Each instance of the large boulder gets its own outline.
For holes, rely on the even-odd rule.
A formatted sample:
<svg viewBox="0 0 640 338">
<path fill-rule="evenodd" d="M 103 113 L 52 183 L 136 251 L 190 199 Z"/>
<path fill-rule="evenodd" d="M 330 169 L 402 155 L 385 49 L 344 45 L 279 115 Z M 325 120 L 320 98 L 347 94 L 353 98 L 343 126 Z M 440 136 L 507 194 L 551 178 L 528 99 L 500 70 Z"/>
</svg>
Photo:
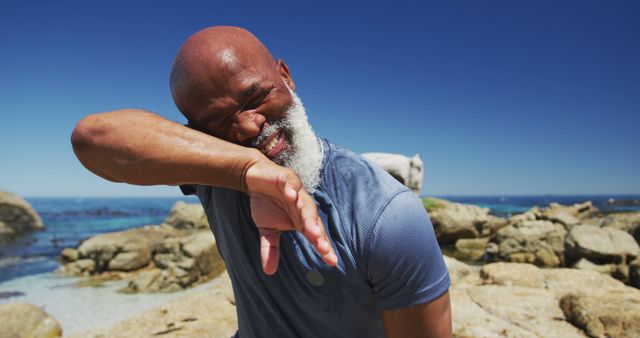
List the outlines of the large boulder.
<svg viewBox="0 0 640 338">
<path fill-rule="evenodd" d="M 169 227 L 146 226 L 147 227 L 97 235 L 82 242 L 78 249 L 78 259 L 91 259 L 95 263 L 93 272 L 116 271 L 130 271 L 139 269 L 148 265 L 151 261 L 152 253 L 158 249 L 165 239 L 177 236 L 177 231 Z"/>
<path fill-rule="evenodd" d="M 498 247 L 494 259 L 498 260 L 521 263 L 532 263 L 537 265 L 553 267 L 561 265 L 563 260 L 564 242 L 567 233 L 563 225 L 549 221 L 524 219 L 518 219 L 518 221 L 499 229 L 490 241 L 496 243 Z"/>
<path fill-rule="evenodd" d="M 0 191 L 0 237 L 15 235 L 25 232 L 42 229 L 44 226 L 40 217 L 30 204 L 25 200 L 19 196 L 9 192 L 4 191 Z"/>
<path fill-rule="evenodd" d="M 585 202 L 568 206 L 555 203 L 550 203 L 548 207 L 542 210 L 542 217 L 546 219 L 563 218 L 572 220 L 574 219 L 581 220 L 585 219 L 598 215 L 599 211 L 590 200 Z M 572 221 L 573 224 L 578 223 Z"/>
<path fill-rule="evenodd" d="M 43 310 L 35 305 L 24 303 L 6 303 L 0 305 L 0 336 L 14 338 L 43 338 L 60 337 L 63 333 L 60 325 L 55 319 L 51 317 Z"/>
<path fill-rule="evenodd" d="M 84 241 L 77 250 L 70 248 L 64 249 L 60 257 L 64 264 L 57 272 L 69 275 L 83 275 L 95 278 L 112 278 L 129 280 L 128 284 L 120 291 L 127 292 L 169 292 L 178 291 L 211 279 L 219 274 L 225 269 L 224 264 L 218 253 L 213 235 L 209 229 L 197 230 L 180 230 L 167 226 L 146 226 L 148 227 L 98 235 Z"/>
<path fill-rule="evenodd" d="M 485 311 L 495 316 L 506 320 L 529 332 L 534 333 L 538 337 L 556 337 L 560 338 L 579 337 L 584 337 L 580 330 L 564 320 L 564 315 L 553 293 L 543 287 L 536 288 L 517 286 L 484 285 L 474 287 L 468 291 L 470 298 Z"/>
<path fill-rule="evenodd" d="M 506 225 L 507 221 L 489 214 L 490 209 L 466 204 L 455 203 L 443 200 L 437 200 L 438 206 L 430 211 L 430 218 L 434 227 L 436 235 L 440 244 L 454 244 L 458 239 L 467 238 L 475 238 L 481 235 L 486 235 L 502 226 Z"/>
<path fill-rule="evenodd" d="M 592 290 L 592 292 L 584 293 L 570 294 L 565 296 L 561 299 L 560 304 L 564 314 L 568 320 L 576 326 L 582 329 L 591 337 L 627 337 L 631 338 L 640 336 L 640 292 L 632 292 L 622 289 L 614 289 L 612 290 Z"/>
<path fill-rule="evenodd" d="M 640 212 L 626 212 L 622 213 L 618 213 L 610 214 L 605 217 L 603 217 L 597 225 L 601 227 L 609 227 L 625 231 L 633 235 L 640 226 Z"/>
<path fill-rule="evenodd" d="M 225 265 L 218 253 L 214 238 L 210 230 L 201 230 L 187 236 L 166 240 L 153 256 L 153 261 L 156 268 L 146 271 L 134 277 L 122 291 L 127 292 L 170 292 L 182 290 L 188 287 L 211 279 L 225 270 Z"/>
<path fill-rule="evenodd" d="M 399 154 L 383 153 L 363 153 L 362 156 L 381 167 L 400 182 L 412 190 L 418 195 L 420 194 L 422 186 L 424 173 L 423 163 L 418 154 L 417 154 L 412 157 L 408 157 Z"/>
<path fill-rule="evenodd" d="M 198 203 L 186 203 L 182 201 L 177 201 L 173 206 L 168 217 L 165 219 L 164 224 L 181 229 L 189 229 L 194 228 L 198 229 L 203 228 L 209 228 L 209 224 L 202 205 Z"/>
<path fill-rule="evenodd" d="M 565 254 L 567 258 L 567 262 L 574 262 L 581 258 L 585 258 L 595 263 L 628 263 L 640 254 L 640 248 L 637 243 L 631 235 L 624 231 L 608 227 L 601 228 L 593 225 L 579 225 L 573 227 L 566 238 L 566 247 Z"/>
</svg>

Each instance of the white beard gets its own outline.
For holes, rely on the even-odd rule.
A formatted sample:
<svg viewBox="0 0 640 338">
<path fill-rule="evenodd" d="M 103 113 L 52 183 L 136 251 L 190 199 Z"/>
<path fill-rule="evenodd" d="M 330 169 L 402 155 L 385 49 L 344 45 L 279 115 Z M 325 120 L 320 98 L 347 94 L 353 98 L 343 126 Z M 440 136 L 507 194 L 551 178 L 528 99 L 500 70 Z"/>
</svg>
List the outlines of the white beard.
<svg viewBox="0 0 640 338">
<path fill-rule="evenodd" d="M 274 162 L 290 169 L 297 173 L 301 180 L 307 191 L 311 193 L 315 191 L 319 184 L 320 172 L 323 156 L 323 150 L 320 142 L 313 131 L 308 121 L 306 113 L 302 103 L 298 96 L 294 92 L 290 90 L 293 99 L 293 103 L 282 120 L 274 122 L 262 130 L 261 135 L 256 139 L 259 141 L 266 139 L 273 133 L 279 130 L 284 130 L 287 136 L 288 146 L 281 152 L 273 158 Z"/>
</svg>

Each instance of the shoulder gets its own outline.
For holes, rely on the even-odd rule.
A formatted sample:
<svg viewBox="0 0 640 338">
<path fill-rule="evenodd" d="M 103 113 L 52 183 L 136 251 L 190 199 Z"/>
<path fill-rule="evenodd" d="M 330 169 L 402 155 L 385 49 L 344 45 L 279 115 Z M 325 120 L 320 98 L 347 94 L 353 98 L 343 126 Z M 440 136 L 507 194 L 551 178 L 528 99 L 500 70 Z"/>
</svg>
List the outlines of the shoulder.
<svg viewBox="0 0 640 338">
<path fill-rule="evenodd" d="M 383 208 L 395 195 L 409 190 L 379 166 L 360 155 L 352 151 L 334 144 L 327 140 L 323 140 L 327 153 L 323 167 L 321 183 L 321 187 L 340 202 L 348 202 L 358 204 L 365 203 L 371 208 L 379 207 Z"/>
</svg>

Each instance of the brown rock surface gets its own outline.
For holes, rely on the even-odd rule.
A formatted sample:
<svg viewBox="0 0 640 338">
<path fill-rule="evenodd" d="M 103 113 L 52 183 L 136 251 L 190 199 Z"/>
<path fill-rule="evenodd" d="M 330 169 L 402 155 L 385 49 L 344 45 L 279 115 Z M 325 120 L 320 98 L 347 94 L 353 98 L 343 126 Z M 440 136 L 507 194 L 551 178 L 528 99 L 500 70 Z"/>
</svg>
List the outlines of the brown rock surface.
<svg viewBox="0 0 640 338">
<path fill-rule="evenodd" d="M 62 331 L 59 323 L 40 308 L 34 305 L 23 303 L 6 303 L 0 305 L 0 336 L 14 338 L 45 338 L 58 337 L 62 335 Z"/>
</svg>

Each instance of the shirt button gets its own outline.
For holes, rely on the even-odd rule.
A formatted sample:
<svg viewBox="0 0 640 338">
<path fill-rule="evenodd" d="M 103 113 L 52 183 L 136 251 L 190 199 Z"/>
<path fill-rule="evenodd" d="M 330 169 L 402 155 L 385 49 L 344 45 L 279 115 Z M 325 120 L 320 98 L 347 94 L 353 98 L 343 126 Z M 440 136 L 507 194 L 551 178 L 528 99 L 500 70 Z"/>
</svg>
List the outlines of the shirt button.
<svg viewBox="0 0 640 338">
<path fill-rule="evenodd" d="M 311 285 L 316 286 L 322 286 L 324 283 L 324 278 L 319 272 L 315 271 L 308 271 L 306 275 L 307 280 Z"/>
</svg>

